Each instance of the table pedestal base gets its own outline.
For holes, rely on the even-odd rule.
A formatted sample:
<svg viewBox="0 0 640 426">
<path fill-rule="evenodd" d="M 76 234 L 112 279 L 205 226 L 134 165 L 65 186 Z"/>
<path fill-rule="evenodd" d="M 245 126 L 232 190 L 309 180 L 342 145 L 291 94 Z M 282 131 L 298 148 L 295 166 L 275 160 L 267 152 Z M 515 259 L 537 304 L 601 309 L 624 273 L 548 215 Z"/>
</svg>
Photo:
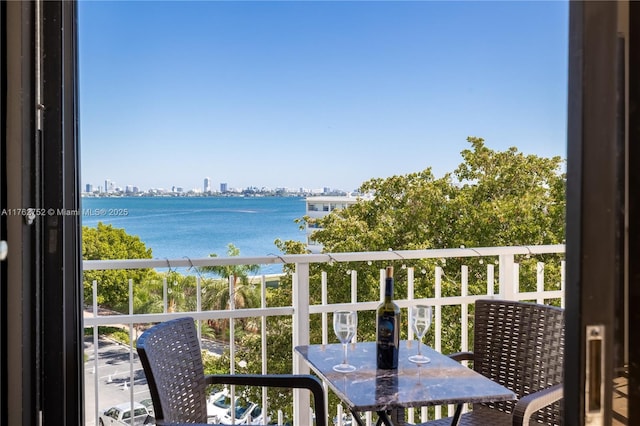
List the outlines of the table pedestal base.
<svg viewBox="0 0 640 426">
<path fill-rule="evenodd" d="M 378 419 L 375 426 L 400 426 L 405 425 L 405 413 L 403 409 L 396 410 L 382 411 L 377 411 Z M 351 411 L 354 419 L 358 426 L 365 426 L 365 424 L 358 413 L 352 410 Z"/>
<path fill-rule="evenodd" d="M 404 410 L 400 409 L 399 410 L 377 411 L 378 419 L 375 426 L 400 426 L 405 425 L 405 414 Z M 463 404 L 457 404 L 451 423 L 452 426 L 458 426 L 461 415 Z M 360 426 L 365 426 L 365 424 L 358 413 L 352 410 L 350 410 L 356 423 Z"/>
</svg>

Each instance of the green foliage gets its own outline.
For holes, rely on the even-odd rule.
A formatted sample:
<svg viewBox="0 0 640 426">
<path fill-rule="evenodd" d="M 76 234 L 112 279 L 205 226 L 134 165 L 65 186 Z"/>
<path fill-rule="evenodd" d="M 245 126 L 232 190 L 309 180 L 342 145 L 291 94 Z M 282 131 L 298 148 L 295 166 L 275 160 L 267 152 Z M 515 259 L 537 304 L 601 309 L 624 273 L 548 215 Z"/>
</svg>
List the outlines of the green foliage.
<svg viewBox="0 0 640 426">
<path fill-rule="evenodd" d="M 111 225 L 106 225 L 100 222 L 95 228 L 83 226 L 82 243 L 83 260 L 129 259 L 148 259 L 152 257 L 152 251 L 146 247 L 139 237 L 127 234 L 124 229 L 115 228 Z M 124 312 L 128 311 L 128 282 L 130 278 L 136 284 L 144 281 L 152 275 L 150 270 L 126 270 L 85 271 L 83 279 L 85 304 L 92 304 L 92 282 L 97 280 L 98 288 L 97 302 L 100 306 L 118 311 Z"/>
<path fill-rule="evenodd" d="M 221 266 L 207 266 L 199 268 L 200 271 L 204 273 L 212 273 L 217 276 L 227 278 L 234 276 L 236 280 L 240 280 L 242 282 L 247 282 L 250 274 L 256 274 L 259 270 L 259 265 L 223 265 Z M 240 250 L 234 244 L 230 243 L 227 246 L 227 257 L 234 257 L 240 255 Z M 218 257 L 218 254 L 212 253 L 209 257 Z"/>
<path fill-rule="evenodd" d="M 257 274 L 260 265 L 224 265 L 222 266 L 206 266 L 198 269 L 199 273 L 211 274 L 225 280 L 215 280 L 209 283 L 204 290 L 202 300 L 203 309 L 218 310 L 230 309 L 232 300 L 235 309 L 250 308 L 260 306 L 260 295 L 254 283 L 250 278 L 250 274 Z M 227 340 L 228 320 L 211 320 L 208 324 L 212 331 L 223 339 Z M 228 246 L 227 256 L 232 257 L 240 255 L 240 250 L 231 243 Z M 246 318 L 240 320 L 243 329 L 256 327 L 254 323 Z M 232 290 L 228 285 L 230 277 L 233 277 Z M 215 253 L 209 257 L 218 257 Z"/>
<path fill-rule="evenodd" d="M 98 326 L 98 335 L 112 335 L 117 333 L 122 332 L 122 328 L 113 326 Z M 94 328 L 92 327 L 85 327 L 83 335 L 86 337 L 92 337 Z M 128 343 L 128 333 L 127 335 L 127 345 Z"/>
<path fill-rule="evenodd" d="M 382 179 L 378 178 L 364 183 L 359 190 L 364 193 L 371 192 L 375 194 L 371 200 L 363 200 L 343 210 L 337 210 L 318 221 L 322 229 L 315 232 L 313 237 L 324 246 L 326 252 L 380 251 L 390 249 L 419 249 L 433 247 L 433 229 L 440 227 L 446 212 L 441 208 L 450 192 L 445 179 L 434 179 L 429 168 L 422 172 Z"/>
<path fill-rule="evenodd" d="M 298 241 L 290 240 L 285 241 L 280 239 L 275 239 L 274 243 L 278 249 L 284 253 L 291 254 L 305 254 L 309 253 L 306 243 Z M 302 220 L 301 218 L 297 220 Z"/>
<path fill-rule="evenodd" d="M 464 161 L 454 172 L 436 180 L 429 169 L 417 173 L 369 180 L 360 187 L 361 192 L 375 194 L 371 200 L 364 199 L 346 209 L 335 211 L 319 220 L 322 228 L 313 234 L 313 238 L 322 244 L 326 252 L 375 251 L 390 249 L 401 250 L 458 247 L 462 245 L 470 247 L 548 244 L 560 243 L 564 240 L 565 175 L 560 172 L 561 160 L 558 156 L 550 159 L 520 153 L 513 147 L 504 152 L 498 152 L 488 149 L 481 138 L 467 138 L 473 149 L 461 151 Z"/>
<path fill-rule="evenodd" d="M 468 138 L 474 150 L 463 150 L 462 155 L 465 160 L 456 170 L 454 174 L 462 185 L 457 187 L 456 196 L 452 201 L 456 219 L 455 226 L 451 227 L 455 239 L 448 242 L 450 248 L 461 245 L 472 246 L 495 246 L 518 245 L 553 244 L 561 243 L 564 239 L 565 199 L 565 174 L 560 172 L 561 157 L 543 158 L 531 155 L 525 156 L 513 147 L 504 152 L 498 152 L 488 149 L 481 138 Z"/>
<path fill-rule="evenodd" d="M 224 265 L 220 266 L 207 266 L 199 268 L 200 273 L 209 273 L 227 280 L 233 276 L 233 288 L 234 304 L 236 308 L 251 307 L 255 307 L 257 302 L 255 295 L 254 287 L 249 278 L 250 273 L 256 275 L 259 270 L 259 265 Z M 229 307 L 231 297 L 228 286 L 221 285 L 212 287 L 212 291 L 208 291 L 205 298 L 205 304 L 212 309 L 225 309 Z M 240 256 L 240 250 L 231 243 L 228 246 L 227 257 Z M 215 253 L 209 257 L 218 257 Z"/>
</svg>

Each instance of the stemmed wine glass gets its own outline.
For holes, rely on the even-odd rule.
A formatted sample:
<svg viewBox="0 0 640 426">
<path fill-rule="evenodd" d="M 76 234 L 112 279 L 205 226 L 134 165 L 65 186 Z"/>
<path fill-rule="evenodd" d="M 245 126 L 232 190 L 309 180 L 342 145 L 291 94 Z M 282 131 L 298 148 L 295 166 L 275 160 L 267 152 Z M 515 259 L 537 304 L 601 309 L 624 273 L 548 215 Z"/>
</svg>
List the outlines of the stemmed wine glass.
<svg viewBox="0 0 640 426">
<path fill-rule="evenodd" d="M 414 332 L 417 337 L 418 343 L 418 353 L 409 357 L 409 361 L 420 364 L 427 363 L 431 360 L 421 353 L 421 345 L 422 339 L 427 332 L 431 324 L 432 312 L 432 306 L 424 305 L 416 305 L 411 307 L 410 321 Z"/>
<path fill-rule="evenodd" d="M 343 360 L 341 364 L 338 364 L 333 367 L 334 370 L 340 372 L 351 372 L 356 370 L 355 366 L 349 364 L 347 360 L 347 346 L 348 344 L 356 334 L 357 324 L 357 313 L 354 311 L 338 311 L 334 313 L 333 318 L 334 332 L 343 345 L 344 351 Z"/>
</svg>

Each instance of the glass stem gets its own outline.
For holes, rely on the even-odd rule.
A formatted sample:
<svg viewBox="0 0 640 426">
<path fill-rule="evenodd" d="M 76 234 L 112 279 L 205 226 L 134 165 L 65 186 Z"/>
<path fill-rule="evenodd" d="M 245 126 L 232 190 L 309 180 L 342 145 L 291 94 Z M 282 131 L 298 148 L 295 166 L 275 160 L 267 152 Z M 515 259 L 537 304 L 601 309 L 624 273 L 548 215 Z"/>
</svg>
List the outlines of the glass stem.
<svg viewBox="0 0 640 426">
<path fill-rule="evenodd" d="M 346 365 L 347 365 L 347 343 L 344 343 L 343 346 L 343 364 Z"/>
</svg>

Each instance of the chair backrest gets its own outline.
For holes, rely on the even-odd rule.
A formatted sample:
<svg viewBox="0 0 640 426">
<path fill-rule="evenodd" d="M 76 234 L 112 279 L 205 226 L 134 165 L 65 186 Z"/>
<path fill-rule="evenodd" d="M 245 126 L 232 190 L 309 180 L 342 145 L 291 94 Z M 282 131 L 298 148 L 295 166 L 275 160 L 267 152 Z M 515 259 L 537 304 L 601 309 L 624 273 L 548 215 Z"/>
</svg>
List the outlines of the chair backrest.
<svg viewBox="0 0 640 426">
<path fill-rule="evenodd" d="M 564 310 L 557 307 L 532 303 L 498 300 L 478 300 L 475 305 L 474 346 L 474 370 L 479 372 L 513 391 L 519 399 L 529 394 L 556 384 L 562 383 L 563 377 L 564 347 Z M 546 424 L 562 424 L 562 404 L 558 402 L 535 413 L 531 419 Z M 511 414 L 516 401 L 482 404 Z"/>
<path fill-rule="evenodd" d="M 185 317 L 160 323 L 146 330 L 137 340 L 137 349 L 145 374 L 153 403 L 156 420 L 167 422 L 194 423 L 207 423 L 206 396 L 206 386 L 201 351 L 193 318 Z"/>
</svg>

